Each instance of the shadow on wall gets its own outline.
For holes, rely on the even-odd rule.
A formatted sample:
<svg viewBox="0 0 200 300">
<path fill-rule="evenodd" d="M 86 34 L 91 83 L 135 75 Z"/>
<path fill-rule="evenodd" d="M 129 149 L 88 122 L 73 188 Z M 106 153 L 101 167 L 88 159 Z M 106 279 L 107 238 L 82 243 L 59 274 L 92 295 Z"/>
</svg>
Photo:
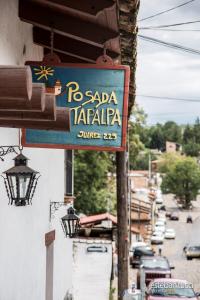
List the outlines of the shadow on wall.
<svg viewBox="0 0 200 300">
<path fill-rule="evenodd" d="M 73 300 L 73 296 L 68 290 L 64 298 L 64 300 Z"/>
</svg>

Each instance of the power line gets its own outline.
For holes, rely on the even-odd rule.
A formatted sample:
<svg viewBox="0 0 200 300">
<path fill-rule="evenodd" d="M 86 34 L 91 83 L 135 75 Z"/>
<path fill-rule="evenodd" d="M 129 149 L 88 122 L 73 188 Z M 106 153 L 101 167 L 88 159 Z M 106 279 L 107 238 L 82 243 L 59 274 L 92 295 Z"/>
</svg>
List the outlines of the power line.
<svg viewBox="0 0 200 300">
<path fill-rule="evenodd" d="M 189 30 L 185 29 L 173 29 L 157 28 L 148 28 L 144 29 L 138 29 L 140 30 L 144 30 L 157 31 L 161 31 L 176 32 L 200 32 L 200 29 L 187 29 Z"/>
<path fill-rule="evenodd" d="M 137 97 L 150 98 L 156 100 L 160 99 L 165 100 L 177 101 L 190 102 L 195 102 L 200 103 L 200 99 L 198 100 L 199 99 L 183 98 L 169 97 L 165 96 L 161 96 L 147 95 L 138 94 L 136 95 Z"/>
<path fill-rule="evenodd" d="M 166 46 L 170 48 L 177 49 L 181 51 L 194 54 L 199 55 L 200 55 L 200 51 L 195 49 L 189 48 L 178 44 L 166 42 L 162 40 L 153 38 L 148 36 L 140 35 L 137 36 L 144 40 L 152 43 L 159 44 L 163 46 Z"/>
<path fill-rule="evenodd" d="M 196 1 L 195 0 L 192 0 L 185 2 L 179 5 L 163 11 L 150 16 L 139 20 L 139 22 L 149 19 L 153 18 L 157 16 L 159 16 L 166 13 L 174 10 L 181 7 L 191 3 L 192 2 Z"/>
<path fill-rule="evenodd" d="M 149 29 L 164 28 L 179 26 L 181 26 L 191 24 L 200 23 L 200 20 L 195 20 L 197 21 L 182 22 L 181 23 L 167 24 L 155 26 L 149 26 L 143 27 L 139 27 L 139 30 Z"/>
</svg>

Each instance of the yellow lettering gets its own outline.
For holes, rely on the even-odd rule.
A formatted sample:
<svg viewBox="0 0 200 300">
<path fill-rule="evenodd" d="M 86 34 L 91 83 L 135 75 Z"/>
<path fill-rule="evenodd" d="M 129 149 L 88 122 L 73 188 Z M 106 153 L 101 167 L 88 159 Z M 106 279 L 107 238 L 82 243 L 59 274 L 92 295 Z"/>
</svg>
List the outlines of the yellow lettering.
<svg viewBox="0 0 200 300">
<path fill-rule="evenodd" d="M 85 96 L 89 97 L 91 101 L 92 98 L 93 99 L 92 91 L 86 91 L 85 94 Z"/>
<path fill-rule="evenodd" d="M 84 109 L 82 108 L 80 111 L 77 122 L 77 124 L 80 124 L 81 121 L 85 126 L 86 122 L 86 118 Z"/>
<path fill-rule="evenodd" d="M 107 111 L 107 125 L 110 125 L 110 117 L 114 116 L 115 112 L 116 111 L 112 108 L 108 108 Z"/>
<path fill-rule="evenodd" d="M 111 122 L 111 125 L 115 125 L 113 124 L 118 123 L 119 127 L 121 124 L 121 119 L 119 109 L 116 109 L 115 114 Z"/>
<path fill-rule="evenodd" d="M 80 138 L 83 137 L 84 132 L 82 131 L 80 131 L 78 135 L 76 136 Z"/>
<path fill-rule="evenodd" d="M 115 105 L 116 104 L 117 105 L 118 104 L 115 92 L 113 90 L 110 95 L 110 97 L 108 103 L 112 103 L 110 102 L 113 101 Z"/>
<path fill-rule="evenodd" d="M 68 102 L 72 102 L 72 100 L 78 101 L 82 101 L 83 97 L 83 95 L 79 90 L 79 84 L 76 82 L 69 82 L 69 83 L 65 85 L 68 87 Z"/>
<path fill-rule="evenodd" d="M 90 117 L 93 117 L 94 115 L 94 110 L 92 109 L 87 109 L 87 123 L 85 124 L 90 125 Z"/>
<path fill-rule="evenodd" d="M 94 113 L 94 117 L 91 123 L 92 124 L 97 123 L 99 125 L 102 123 L 100 121 L 99 110 L 96 110 L 95 115 Z"/>
<path fill-rule="evenodd" d="M 102 104 L 105 103 L 107 103 L 109 99 L 109 95 L 108 94 L 103 92 L 101 95 L 102 99 Z"/>
<path fill-rule="evenodd" d="M 72 108 L 69 110 L 74 112 L 74 123 L 76 126 L 77 122 L 77 108 Z"/>
<path fill-rule="evenodd" d="M 101 125 L 107 125 L 105 115 L 104 109 L 102 109 L 101 112 Z"/>
</svg>

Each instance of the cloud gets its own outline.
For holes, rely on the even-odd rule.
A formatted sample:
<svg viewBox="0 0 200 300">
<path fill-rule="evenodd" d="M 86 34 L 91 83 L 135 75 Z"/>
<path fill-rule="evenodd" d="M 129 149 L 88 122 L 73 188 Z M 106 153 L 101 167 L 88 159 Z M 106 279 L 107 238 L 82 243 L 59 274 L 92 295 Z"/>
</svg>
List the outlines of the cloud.
<svg viewBox="0 0 200 300">
<path fill-rule="evenodd" d="M 195 99 L 200 99 L 200 55 L 196 55 L 183 52 L 139 39 L 138 44 L 138 65 L 136 74 L 137 76 L 137 94 L 173 97 Z M 161 101 L 145 98 L 137 97 L 137 102 L 142 105 L 149 116 L 149 123 L 164 122 L 170 119 L 180 123 L 184 123 L 193 122 L 200 111 L 200 103 L 177 102 L 173 101 L 159 100 Z M 192 21 L 200 19 L 199 13 L 200 9 L 200 1 L 196 0 L 190 4 L 178 9 L 154 18 L 138 23 L 139 26 L 169 24 L 183 22 Z M 182 32 L 160 31 L 148 31 L 142 30 L 138 33 L 168 42 L 178 44 L 195 49 L 200 51 L 200 32 Z M 169 0 L 165 1 L 157 0 L 142 0 L 140 9 L 139 18 L 140 19 L 170 8 L 185 2 L 187 0 Z M 198 24 L 185 25 L 180 27 L 175 27 L 178 29 L 200 29 L 200 23 Z"/>
</svg>

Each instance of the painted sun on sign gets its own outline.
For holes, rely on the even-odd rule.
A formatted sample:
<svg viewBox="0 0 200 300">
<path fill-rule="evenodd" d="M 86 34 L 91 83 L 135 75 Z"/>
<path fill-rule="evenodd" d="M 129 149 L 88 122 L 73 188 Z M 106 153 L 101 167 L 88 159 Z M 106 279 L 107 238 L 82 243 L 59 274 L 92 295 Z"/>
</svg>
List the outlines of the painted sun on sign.
<svg viewBox="0 0 200 300">
<path fill-rule="evenodd" d="M 54 74 L 54 69 L 50 67 L 42 66 L 41 66 L 37 68 L 34 68 L 35 74 L 37 77 L 38 75 L 37 80 L 39 80 L 43 78 L 43 77 L 47 80 L 48 80 L 48 76 L 53 76 Z"/>
</svg>

